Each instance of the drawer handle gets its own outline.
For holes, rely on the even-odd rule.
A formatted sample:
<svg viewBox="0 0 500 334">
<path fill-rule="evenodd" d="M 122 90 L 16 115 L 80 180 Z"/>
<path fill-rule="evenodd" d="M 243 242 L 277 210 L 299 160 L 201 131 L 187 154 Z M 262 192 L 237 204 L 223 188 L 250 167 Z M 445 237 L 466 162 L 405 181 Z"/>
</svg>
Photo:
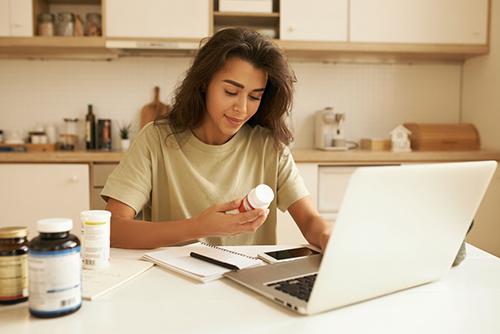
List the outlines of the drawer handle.
<svg viewBox="0 0 500 334">
<path fill-rule="evenodd" d="M 73 183 L 78 181 L 79 180 L 78 176 L 75 175 L 70 177 L 70 182 L 74 182 Z"/>
</svg>

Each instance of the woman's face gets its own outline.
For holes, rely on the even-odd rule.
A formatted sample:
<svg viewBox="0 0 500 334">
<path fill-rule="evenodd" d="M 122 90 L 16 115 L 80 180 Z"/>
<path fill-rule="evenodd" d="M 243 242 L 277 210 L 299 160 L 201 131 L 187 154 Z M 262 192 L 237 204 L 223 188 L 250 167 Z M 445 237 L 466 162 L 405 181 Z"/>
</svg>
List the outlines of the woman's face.
<svg viewBox="0 0 500 334">
<path fill-rule="evenodd" d="M 195 135 L 201 140 L 208 144 L 219 145 L 226 142 L 257 112 L 267 81 L 267 74 L 262 70 L 254 67 L 251 63 L 236 57 L 232 57 L 227 60 L 222 68 L 212 76 L 207 88 L 206 99 L 207 113 L 202 125 L 198 128 L 194 130 Z"/>
</svg>

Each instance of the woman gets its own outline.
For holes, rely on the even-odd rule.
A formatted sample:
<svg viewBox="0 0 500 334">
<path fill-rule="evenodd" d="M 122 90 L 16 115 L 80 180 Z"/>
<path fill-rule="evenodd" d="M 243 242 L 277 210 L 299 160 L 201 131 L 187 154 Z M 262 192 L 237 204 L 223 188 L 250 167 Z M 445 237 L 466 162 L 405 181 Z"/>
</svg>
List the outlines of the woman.
<svg viewBox="0 0 500 334">
<path fill-rule="evenodd" d="M 161 119 L 144 127 L 119 165 L 110 176 L 101 194 L 107 202 L 106 209 L 112 212 L 111 231 L 111 243 L 113 247 L 132 248 L 152 248 L 176 244 L 202 238 L 215 245 L 276 244 L 276 208 L 289 212 L 308 241 L 324 250 L 330 234 L 329 224 L 321 218 L 312 204 L 287 146 L 293 137 L 284 122 L 292 105 L 294 76 L 281 52 L 274 44 L 257 33 L 246 29 L 236 28 L 222 30 L 210 38 L 200 49 L 184 80 L 176 91 L 172 111 Z M 275 193 L 275 198 L 268 210 L 258 209 L 234 215 L 224 212 L 237 208 L 245 194 L 261 182 L 269 185 Z M 145 221 L 134 220 L 135 215 L 142 210 Z"/>
</svg>

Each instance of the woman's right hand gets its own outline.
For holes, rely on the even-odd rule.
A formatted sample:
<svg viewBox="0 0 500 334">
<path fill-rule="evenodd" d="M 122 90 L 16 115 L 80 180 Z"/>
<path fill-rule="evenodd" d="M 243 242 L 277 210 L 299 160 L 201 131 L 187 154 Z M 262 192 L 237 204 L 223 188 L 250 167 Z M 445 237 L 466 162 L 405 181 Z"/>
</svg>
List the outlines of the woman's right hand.
<svg viewBox="0 0 500 334">
<path fill-rule="evenodd" d="M 269 209 L 256 209 L 242 213 L 234 214 L 227 214 L 226 211 L 236 209 L 240 206 L 242 199 L 238 199 L 227 203 L 213 205 L 207 209 L 194 219 L 202 236 L 199 237 L 236 235 L 242 233 L 255 232 L 265 221 L 269 212 Z"/>
</svg>

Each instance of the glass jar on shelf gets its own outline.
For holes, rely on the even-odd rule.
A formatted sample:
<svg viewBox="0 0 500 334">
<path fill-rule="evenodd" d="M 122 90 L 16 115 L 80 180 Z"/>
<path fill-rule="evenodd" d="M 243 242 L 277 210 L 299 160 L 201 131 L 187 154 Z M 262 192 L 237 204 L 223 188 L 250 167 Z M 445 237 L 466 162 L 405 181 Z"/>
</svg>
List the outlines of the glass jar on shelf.
<svg viewBox="0 0 500 334">
<path fill-rule="evenodd" d="M 67 12 L 61 12 L 63 13 L 58 13 L 57 18 L 56 35 L 59 36 L 74 36 L 75 16 L 73 13 Z"/>
<path fill-rule="evenodd" d="M 85 30 L 85 36 L 102 36 L 101 14 L 99 13 L 89 13 L 86 15 Z"/>
<path fill-rule="evenodd" d="M 59 148 L 62 150 L 75 150 L 78 140 L 77 129 L 78 118 L 64 118 L 64 125 L 62 130 L 59 136 Z"/>
<path fill-rule="evenodd" d="M 53 36 L 54 34 L 54 15 L 51 13 L 42 13 L 38 15 L 37 20 L 37 31 L 39 36 Z"/>
</svg>

